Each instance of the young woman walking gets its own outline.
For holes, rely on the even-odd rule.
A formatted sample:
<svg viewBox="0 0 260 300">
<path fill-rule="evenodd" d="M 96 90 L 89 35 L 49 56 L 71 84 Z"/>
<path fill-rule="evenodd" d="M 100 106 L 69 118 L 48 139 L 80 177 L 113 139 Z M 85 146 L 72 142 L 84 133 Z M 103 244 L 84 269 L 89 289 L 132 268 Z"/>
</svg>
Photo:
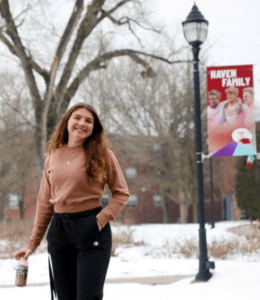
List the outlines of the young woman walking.
<svg viewBox="0 0 260 300">
<path fill-rule="evenodd" d="M 26 247 L 19 250 L 14 256 L 18 261 L 22 255 L 27 259 L 30 254 L 34 252 L 39 245 L 50 222 L 51 224 L 47 235 L 52 299 L 54 294 L 59 300 L 101 300 L 103 296 L 103 288 L 111 253 L 111 230 L 109 221 L 113 220 L 126 204 L 129 197 L 128 189 L 123 174 L 116 158 L 113 153 L 108 147 L 104 129 L 97 114 L 92 106 L 79 102 L 68 110 L 56 128 L 48 147 L 44 171 L 38 196 L 35 219 L 32 235 Z M 113 195 L 109 203 L 102 211 L 100 200 L 106 183 Z"/>
</svg>

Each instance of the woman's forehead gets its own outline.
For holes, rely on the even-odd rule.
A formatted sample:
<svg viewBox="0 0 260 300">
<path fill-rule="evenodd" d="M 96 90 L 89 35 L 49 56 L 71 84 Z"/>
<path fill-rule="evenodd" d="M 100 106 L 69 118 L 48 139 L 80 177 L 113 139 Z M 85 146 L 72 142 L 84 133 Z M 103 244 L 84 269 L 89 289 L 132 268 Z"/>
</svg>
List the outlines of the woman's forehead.
<svg viewBox="0 0 260 300">
<path fill-rule="evenodd" d="M 91 113 L 88 109 L 81 107 L 79 108 L 78 108 L 72 113 L 73 115 L 77 114 L 82 116 L 86 118 L 90 118 L 94 119 L 94 117 L 92 113 L 92 111 Z"/>
</svg>

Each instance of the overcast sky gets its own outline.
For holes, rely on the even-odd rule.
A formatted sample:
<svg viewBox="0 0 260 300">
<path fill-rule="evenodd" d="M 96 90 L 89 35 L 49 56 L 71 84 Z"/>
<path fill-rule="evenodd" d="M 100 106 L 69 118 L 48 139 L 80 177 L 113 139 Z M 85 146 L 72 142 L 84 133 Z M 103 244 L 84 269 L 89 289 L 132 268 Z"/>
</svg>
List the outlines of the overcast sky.
<svg viewBox="0 0 260 300">
<path fill-rule="evenodd" d="M 259 15 L 260 11 L 260 0 L 195 0 L 196 4 L 201 12 L 209 23 L 208 37 L 205 43 L 205 47 L 210 44 L 214 45 L 210 48 L 208 66 L 238 65 L 249 64 L 254 64 L 254 86 L 256 91 L 255 100 L 259 107 L 260 103 L 260 19 Z M 165 23 L 170 30 L 179 26 L 181 31 L 182 26 L 180 22 L 184 21 L 194 5 L 194 0 L 149 0 L 155 12 L 154 16 L 159 21 Z"/>
<path fill-rule="evenodd" d="M 260 19 L 259 15 L 260 11 L 260 0 L 195 0 L 200 11 L 209 22 L 209 27 L 207 41 L 201 46 L 205 49 L 211 45 L 208 56 L 208 66 L 218 66 L 233 65 L 254 64 L 254 70 L 255 103 L 260 107 Z M 152 18 L 156 19 L 159 24 L 164 24 L 168 32 L 173 32 L 173 35 L 179 37 L 179 41 L 186 43 L 183 35 L 181 22 L 184 21 L 194 5 L 194 0 L 147 0 L 147 5 L 150 11 L 153 11 Z M 63 4 L 63 10 L 59 7 L 59 15 L 64 17 L 58 20 L 66 19 L 71 12 L 73 2 L 68 2 L 68 6 Z M 1 43 L 0 47 L 4 47 Z"/>
</svg>

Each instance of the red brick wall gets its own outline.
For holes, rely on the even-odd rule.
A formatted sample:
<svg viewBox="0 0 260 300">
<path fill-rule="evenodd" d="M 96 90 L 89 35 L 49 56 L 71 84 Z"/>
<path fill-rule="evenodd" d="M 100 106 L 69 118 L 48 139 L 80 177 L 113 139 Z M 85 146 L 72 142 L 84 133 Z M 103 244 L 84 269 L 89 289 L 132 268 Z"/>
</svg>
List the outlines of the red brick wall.
<svg viewBox="0 0 260 300">
<path fill-rule="evenodd" d="M 36 184 L 32 183 L 28 185 L 25 190 L 24 201 L 24 217 L 25 219 L 34 218 L 36 206 L 37 196 Z M 8 213 L 8 219 L 16 219 L 20 218 L 20 210 L 18 209 L 11 209 L 9 206 Z"/>
</svg>

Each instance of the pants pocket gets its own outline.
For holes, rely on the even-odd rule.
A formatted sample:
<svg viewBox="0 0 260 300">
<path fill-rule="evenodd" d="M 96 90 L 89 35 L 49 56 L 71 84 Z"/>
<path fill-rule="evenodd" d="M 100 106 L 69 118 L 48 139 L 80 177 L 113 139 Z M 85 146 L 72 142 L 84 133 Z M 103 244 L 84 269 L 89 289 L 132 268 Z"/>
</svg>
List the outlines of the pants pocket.
<svg viewBox="0 0 260 300">
<path fill-rule="evenodd" d="M 111 252 L 112 244 L 112 235 L 110 223 L 107 223 L 103 229 L 99 232 L 99 237 L 98 244 L 99 242 L 99 247 L 104 250 L 105 249 L 110 249 Z"/>
<path fill-rule="evenodd" d="M 77 230 L 78 242 L 80 248 L 88 248 L 93 246 L 94 242 L 98 241 L 100 232 L 99 231 L 97 222 L 95 214 L 87 217 L 83 217 L 78 220 L 77 221 L 77 228 L 74 228 Z"/>
</svg>

